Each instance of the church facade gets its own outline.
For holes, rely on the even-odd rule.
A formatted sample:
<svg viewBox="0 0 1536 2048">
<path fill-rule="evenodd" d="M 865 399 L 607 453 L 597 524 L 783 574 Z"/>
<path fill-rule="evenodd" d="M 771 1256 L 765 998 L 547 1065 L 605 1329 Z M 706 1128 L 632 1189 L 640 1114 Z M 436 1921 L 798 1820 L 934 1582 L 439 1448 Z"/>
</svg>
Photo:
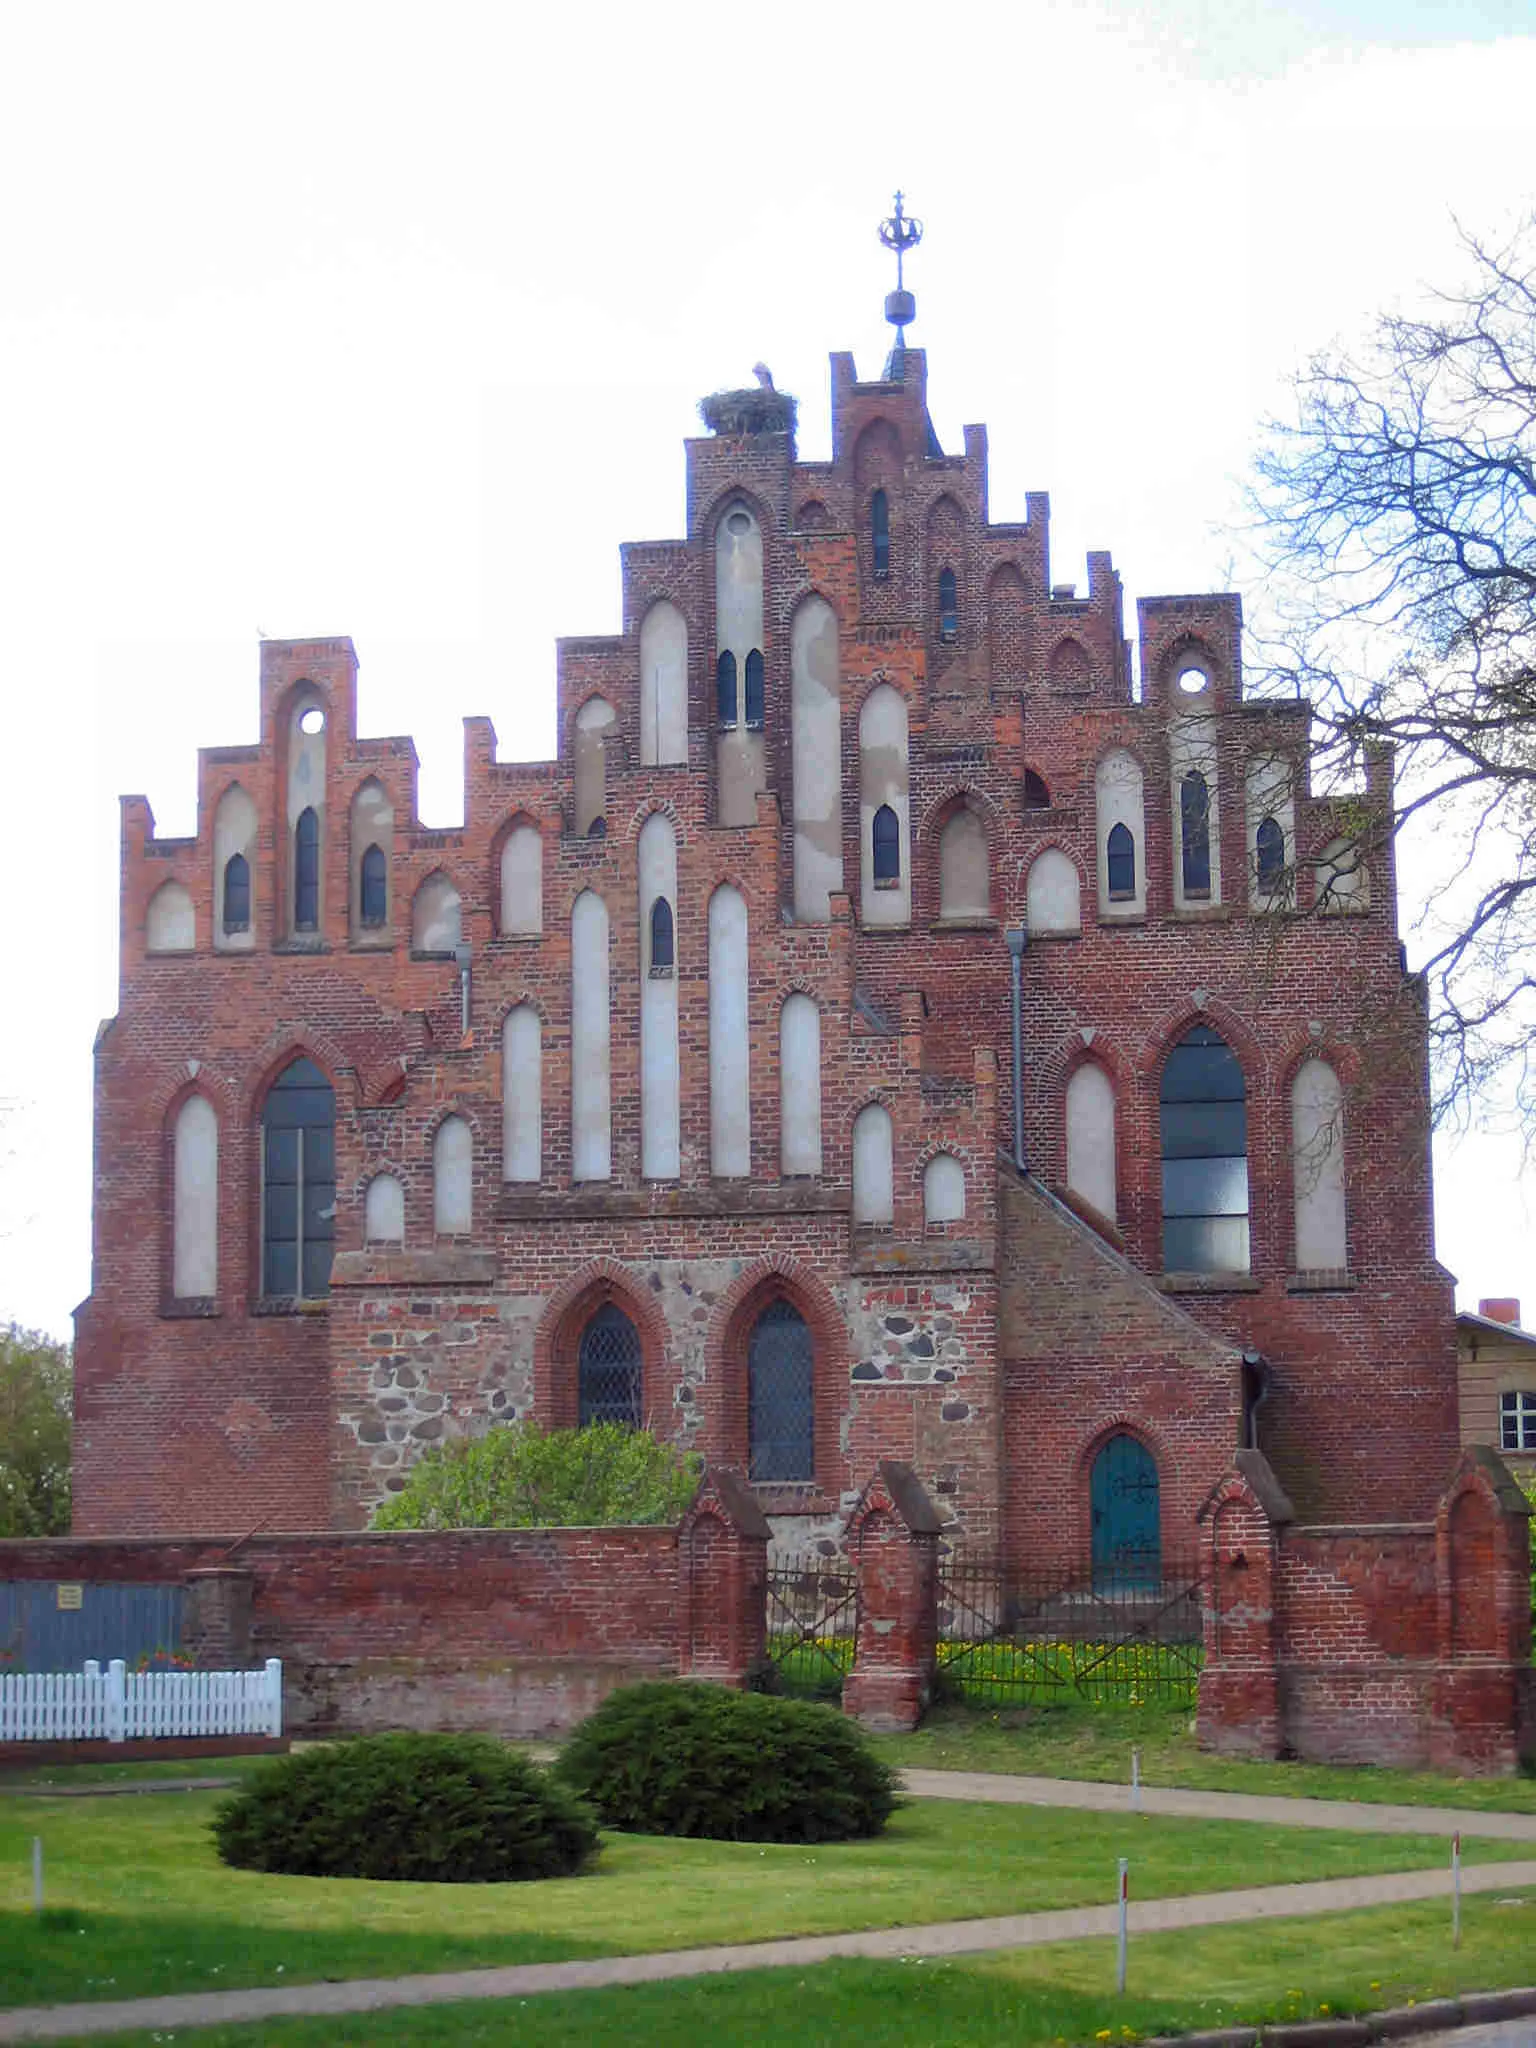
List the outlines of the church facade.
<svg viewBox="0 0 1536 2048">
<path fill-rule="evenodd" d="M 83 1535 L 359 1528 L 427 1445 L 513 1419 L 640 1422 L 745 1472 L 784 1543 L 828 1542 L 879 1457 L 909 1461 L 967 1552 L 1076 1573 L 1134 1575 L 1193 1542 L 1195 1512 L 1240 1445 L 1261 1446 L 1303 1517 L 1377 1521 L 1430 1512 L 1457 1455 L 1456 1358 L 1450 1283 L 1433 1259 L 1422 997 L 1398 946 L 1387 758 L 1346 798 L 1312 792 L 1306 705 L 1244 697 L 1240 602 L 1228 593 L 1142 601 L 1137 686 L 1111 557 L 1089 555 L 1086 591 L 1051 581 L 1048 498 L 1031 493 L 1022 522 L 991 518 L 984 429 L 944 453 L 927 415 L 924 355 L 899 343 L 877 381 L 832 357 L 832 459 L 798 459 L 792 403 L 768 387 L 705 402 L 706 434 L 687 443 L 687 534 L 622 549 L 623 631 L 559 643 L 557 759 L 503 763 L 488 719 L 466 719 L 464 827 L 421 826 L 411 740 L 358 735 L 355 655 L 348 640 L 262 643 L 259 742 L 200 754 L 196 835 L 163 840 L 142 797 L 122 805 L 121 1007 L 97 1038 L 94 1288 L 78 1314 L 76 1528 Z"/>
</svg>

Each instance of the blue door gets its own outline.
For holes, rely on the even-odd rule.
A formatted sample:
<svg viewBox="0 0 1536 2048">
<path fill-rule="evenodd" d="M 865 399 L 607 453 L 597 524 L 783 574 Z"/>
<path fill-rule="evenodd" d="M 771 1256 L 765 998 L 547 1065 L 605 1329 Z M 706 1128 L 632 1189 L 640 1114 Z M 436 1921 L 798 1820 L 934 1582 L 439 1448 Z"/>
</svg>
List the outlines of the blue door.
<svg viewBox="0 0 1536 2048">
<path fill-rule="evenodd" d="M 1091 1475 L 1092 1555 L 1094 1591 L 1110 1593 L 1158 1587 L 1160 1580 L 1159 1478 L 1154 1458 L 1141 1442 L 1122 1432 L 1109 1438 L 1095 1459 Z"/>
</svg>

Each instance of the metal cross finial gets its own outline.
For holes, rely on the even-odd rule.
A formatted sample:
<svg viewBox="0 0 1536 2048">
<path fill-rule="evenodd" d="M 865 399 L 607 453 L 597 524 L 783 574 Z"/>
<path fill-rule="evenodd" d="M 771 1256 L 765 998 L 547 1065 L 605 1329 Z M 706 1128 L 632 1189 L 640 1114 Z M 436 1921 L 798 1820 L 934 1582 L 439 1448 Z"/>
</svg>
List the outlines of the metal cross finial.
<svg viewBox="0 0 1536 2048">
<path fill-rule="evenodd" d="M 903 213 L 903 193 L 898 190 L 895 195 L 894 214 L 880 224 L 879 232 L 882 242 L 895 253 L 897 262 L 897 288 L 886 296 L 885 317 L 897 330 L 896 344 L 887 367 L 886 376 L 900 381 L 903 374 L 905 327 L 916 317 L 915 297 L 904 288 L 903 257 L 920 242 L 923 234 L 923 223 Z"/>
<path fill-rule="evenodd" d="M 905 253 L 919 243 L 923 234 L 923 224 L 918 220 L 903 214 L 903 193 L 898 189 L 895 194 L 893 216 L 880 223 L 879 233 L 883 244 L 895 252 L 897 260 L 897 291 L 904 290 L 903 261 Z"/>
</svg>

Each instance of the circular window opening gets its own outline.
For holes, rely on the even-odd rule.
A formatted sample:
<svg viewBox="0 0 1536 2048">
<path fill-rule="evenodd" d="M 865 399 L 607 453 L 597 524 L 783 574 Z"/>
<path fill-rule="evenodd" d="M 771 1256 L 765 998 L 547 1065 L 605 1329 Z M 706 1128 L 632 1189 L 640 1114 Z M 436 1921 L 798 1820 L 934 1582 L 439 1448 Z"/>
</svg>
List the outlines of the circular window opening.
<svg viewBox="0 0 1536 2048">
<path fill-rule="evenodd" d="M 1177 680 L 1178 688 L 1182 693 L 1191 695 L 1200 693 L 1208 687 L 1210 679 L 1208 673 L 1200 666 L 1192 665 L 1183 669 L 1179 674 Z"/>
<path fill-rule="evenodd" d="M 740 535 L 745 533 L 749 530 L 751 522 L 748 514 L 738 509 L 730 514 L 727 521 L 728 528 L 732 533 Z"/>
<path fill-rule="evenodd" d="M 324 731 L 325 719 L 324 711 L 318 706 L 310 706 L 300 715 L 299 722 L 300 731 L 311 736 Z"/>
</svg>

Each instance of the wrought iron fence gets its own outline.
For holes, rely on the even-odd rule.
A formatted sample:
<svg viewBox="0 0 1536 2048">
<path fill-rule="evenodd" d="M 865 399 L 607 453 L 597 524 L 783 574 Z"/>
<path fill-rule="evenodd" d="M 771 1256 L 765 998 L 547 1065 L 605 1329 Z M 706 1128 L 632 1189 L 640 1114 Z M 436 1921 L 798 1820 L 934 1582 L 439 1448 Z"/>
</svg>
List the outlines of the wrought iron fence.
<svg viewBox="0 0 1536 2048">
<path fill-rule="evenodd" d="M 767 1656 L 774 1689 L 805 1697 L 835 1700 L 853 1663 L 857 1630 L 858 1592 L 856 1573 L 850 1561 L 842 1557 L 799 1556 L 771 1561 L 767 1576 Z"/>
<path fill-rule="evenodd" d="M 969 1704 L 996 1707 L 1076 1701 L 1107 1705 L 1139 1705 L 1150 1700 L 1194 1706 L 1203 1654 L 1198 1563 L 1152 1553 L 1124 1559 L 1116 1573 L 1009 1573 L 953 1555 L 941 1562 L 938 1659 L 941 1689 Z"/>
</svg>

